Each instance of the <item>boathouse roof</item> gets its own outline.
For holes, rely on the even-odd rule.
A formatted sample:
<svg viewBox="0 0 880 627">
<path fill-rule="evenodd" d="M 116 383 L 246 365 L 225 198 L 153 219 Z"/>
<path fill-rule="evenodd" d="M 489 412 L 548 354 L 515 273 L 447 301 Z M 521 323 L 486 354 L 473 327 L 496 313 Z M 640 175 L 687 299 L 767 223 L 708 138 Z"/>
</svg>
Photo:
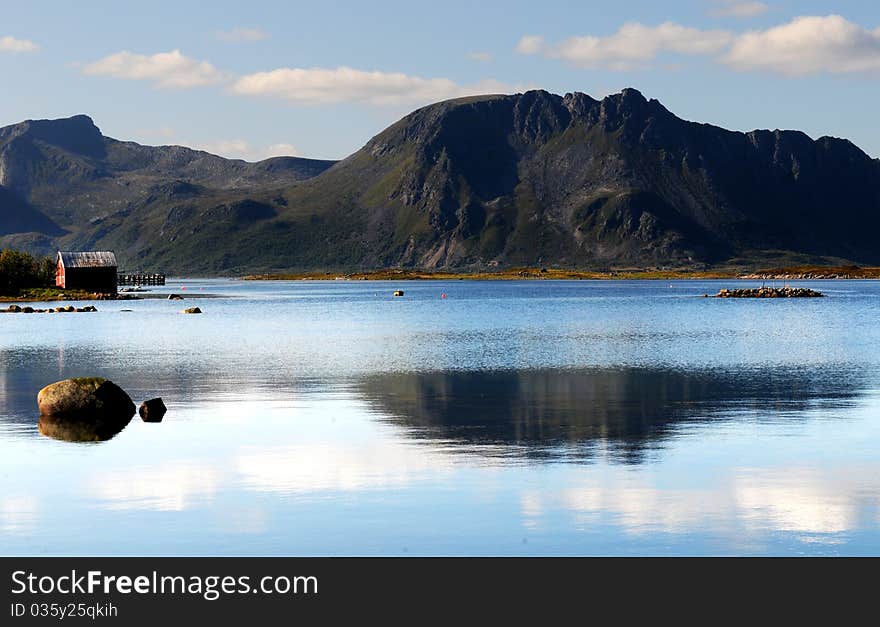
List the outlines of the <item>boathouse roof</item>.
<svg viewBox="0 0 880 627">
<path fill-rule="evenodd" d="M 109 251 L 93 251 L 85 252 L 59 251 L 58 254 L 62 263 L 65 268 L 85 268 L 108 267 L 117 267 L 117 261 L 114 253 Z"/>
</svg>

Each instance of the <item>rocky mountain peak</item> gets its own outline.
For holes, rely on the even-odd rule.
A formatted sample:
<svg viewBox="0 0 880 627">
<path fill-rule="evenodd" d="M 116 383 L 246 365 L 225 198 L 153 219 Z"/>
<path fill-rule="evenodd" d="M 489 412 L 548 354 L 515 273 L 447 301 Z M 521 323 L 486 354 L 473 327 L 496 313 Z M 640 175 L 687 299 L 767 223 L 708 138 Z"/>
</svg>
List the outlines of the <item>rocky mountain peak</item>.
<svg viewBox="0 0 880 627">
<path fill-rule="evenodd" d="M 67 118 L 48 120 L 28 120 L 4 129 L 0 139 L 9 141 L 16 139 L 42 142 L 74 154 L 98 159 L 106 156 L 105 142 L 100 130 L 89 116 L 80 114 Z"/>
</svg>

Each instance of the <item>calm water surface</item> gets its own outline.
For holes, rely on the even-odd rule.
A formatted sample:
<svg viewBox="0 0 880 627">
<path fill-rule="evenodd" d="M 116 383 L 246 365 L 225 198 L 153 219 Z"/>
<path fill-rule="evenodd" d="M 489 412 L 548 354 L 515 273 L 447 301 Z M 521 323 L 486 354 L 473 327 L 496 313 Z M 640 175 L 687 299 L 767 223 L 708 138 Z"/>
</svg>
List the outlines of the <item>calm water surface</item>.
<svg viewBox="0 0 880 627">
<path fill-rule="evenodd" d="M 0 554 L 218 555 L 377 555 L 880 554 L 880 282 L 803 282 L 829 295 L 815 300 L 720 300 L 699 298 L 731 282 L 254 282 L 178 279 L 164 291 L 220 297 L 195 301 L 154 300 L 98 303 L 98 314 L 0 315 Z M 70 376 L 110 377 L 137 401 L 161 395 L 169 409 L 163 424 L 145 424 L 137 417 L 113 439 L 98 443 L 71 443 L 39 435 L 35 393 L 47 384 Z M 197 303 L 205 312 L 202 316 L 182 316 L 177 311 Z"/>
</svg>

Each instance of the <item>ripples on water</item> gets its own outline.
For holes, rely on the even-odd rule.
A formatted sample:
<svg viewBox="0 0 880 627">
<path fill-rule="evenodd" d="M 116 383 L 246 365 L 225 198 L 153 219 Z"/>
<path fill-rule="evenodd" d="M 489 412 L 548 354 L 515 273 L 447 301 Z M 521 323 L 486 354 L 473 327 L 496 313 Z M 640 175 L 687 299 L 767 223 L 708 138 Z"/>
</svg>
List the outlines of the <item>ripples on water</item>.
<svg viewBox="0 0 880 627">
<path fill-rule="evenodd" d="M 222 296 L 201 301 L 203 316 L 180 316 L 181 301 L 149 300 L 101 304 L 99 314 L 0 315 L 0 537 L 3 554 L 202 554 L 876 554 L 880 545 L 880 424 L 877 380 L 880 286 L 872 282 L 836 282 L 819 285 L 829 298 L 799 301 L 726 301 L 698 298 L 723 286 L 717 282 L 267 283 L 188 281 L 169 284 L 171 290 Z M 170 411 L 162 425 L 134 422 L 108 442 L 75 444 L 42 437 L 36 430 L 35 393 L 52 380 L 85 375 L 107 376 L 139 400 L 162 395 Z M 401 286 L 405 298 L 390 297 Z"/>
</svg>

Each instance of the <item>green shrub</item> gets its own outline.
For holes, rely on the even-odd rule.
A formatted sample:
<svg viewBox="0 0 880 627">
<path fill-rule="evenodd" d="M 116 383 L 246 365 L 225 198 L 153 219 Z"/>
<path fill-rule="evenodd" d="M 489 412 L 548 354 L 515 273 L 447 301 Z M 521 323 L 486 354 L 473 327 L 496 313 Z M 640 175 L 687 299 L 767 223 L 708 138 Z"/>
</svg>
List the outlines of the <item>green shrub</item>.
<svg viewBox="0 0 880 627">
<path fill-rule="evenodd" d="M 0 252 L 0 294 L 15 295 L 23 289 L 32 288 L 49 287 L 53 285 L 55 280 L 55 262 L 49 257 L 36 257 L 24 252 L 9 249 L 5 249 Z"/>
</svg>

